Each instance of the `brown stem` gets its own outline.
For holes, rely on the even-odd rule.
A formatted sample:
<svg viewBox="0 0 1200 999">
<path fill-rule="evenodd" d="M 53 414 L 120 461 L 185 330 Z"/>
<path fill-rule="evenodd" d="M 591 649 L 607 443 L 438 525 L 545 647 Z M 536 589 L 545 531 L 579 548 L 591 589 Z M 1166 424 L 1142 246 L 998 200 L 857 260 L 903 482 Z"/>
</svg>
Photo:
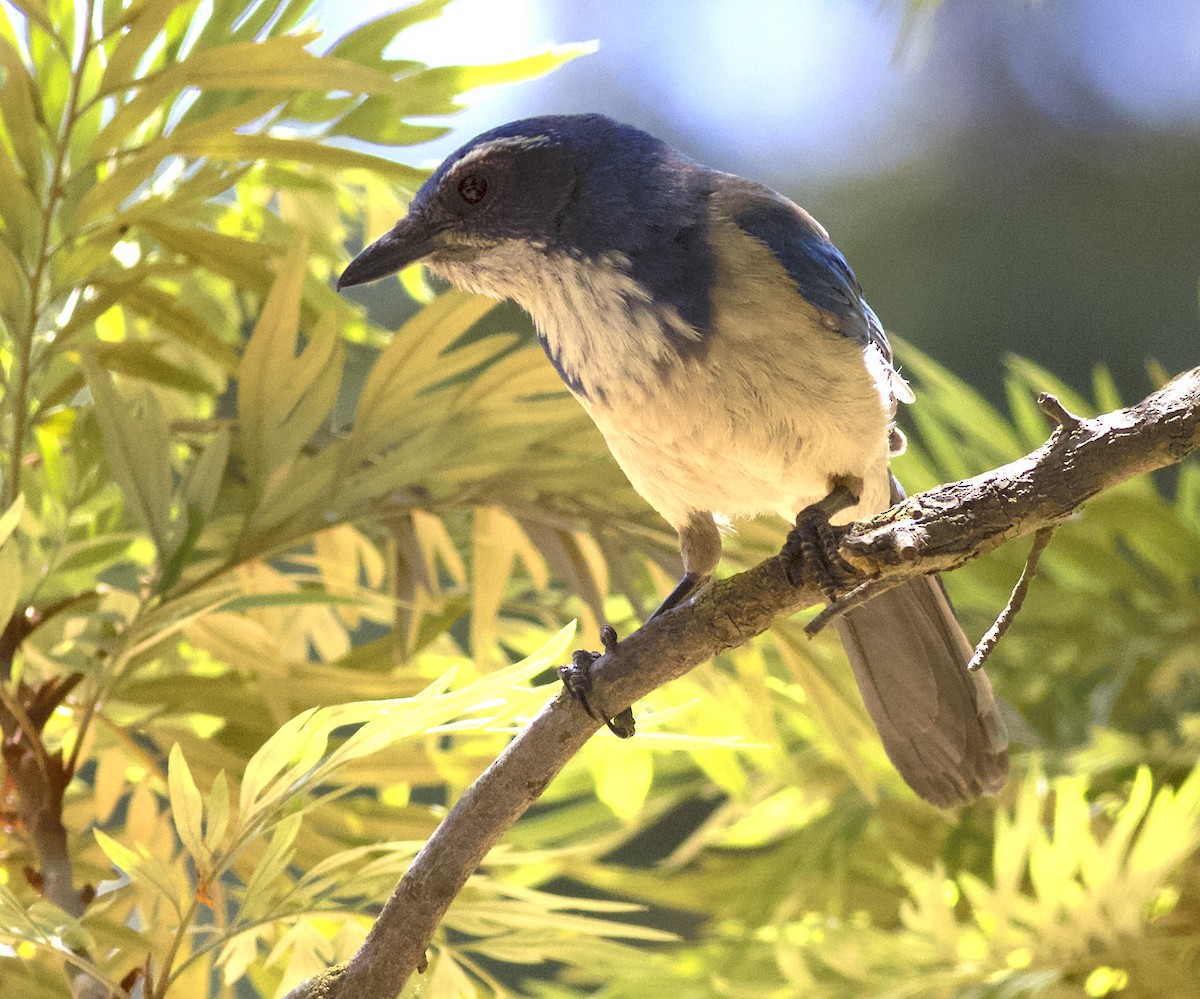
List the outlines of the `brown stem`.
<svg viewBox="0 0 1200 999">
<path fill-rule="evenodd" d="M 1076 430 L 1082 423 L 1081 418 L 1070 412 L 1054 394 L 1046 392 L 1039 395 L 1037 401 L 1040 408 L 1059 426 L 1068 431 Z"/>
<path fill-rule="evenodd" d="M 7 773 L 16 788 L 19 802 L 19 818 L 38 856 L 37 875 L 42 896 L 73 916 L 82 916 L 85 907 L 82 896 L 74 887 L 72 862 L 68 849 L 67 833 L 61 819 L 63 796 L 71 775 L 60 751 L 47 753 L 41 739 L 42 728 L 54 710 L 82 678 L 80 673 L 49 682 L 36 689 L 23 684 L 14 692 L 5 689 L 0 700 L 0 728 L 3 732 L 2 753 Z"/>
<path fill-rule="evenodd" d="M 1056 528 L 1047 526 L 1038 530 L 1021 574 L 1006 605 L 992 626 L 978 644 L 967 666 L 969 671 L 976 671 L 982 668 L 1001 638 L 1007 631 L 1022 606 L 1042 553 L 1048 544 Z"/>
<path fill-rule="evenodd" d="M 40 287 L 51 257 L 51 243 L 55 214 L 62 197 L 71 137 L 81 112 L 80 95 L 84 75 L 94 42 L 91 37 L 94 1 L 87 0 L 82 21 L 83 31 L 82 46 L 69 82 L 69 91 L 46 189 L 46 203 L 43 208 L 42 227 L 32 270 L 29 276 L 29 300 L 24 330 L 18 332 L 9 380 L 11 393 L 12 433 L 9 473 L 4 484 L 4 506 L 11 504 L 20 492 L 24 457 L 24 442 L 28 428 L 29 392 L 33 360 L 33 350 L 41 308 Z"/>
</svg>

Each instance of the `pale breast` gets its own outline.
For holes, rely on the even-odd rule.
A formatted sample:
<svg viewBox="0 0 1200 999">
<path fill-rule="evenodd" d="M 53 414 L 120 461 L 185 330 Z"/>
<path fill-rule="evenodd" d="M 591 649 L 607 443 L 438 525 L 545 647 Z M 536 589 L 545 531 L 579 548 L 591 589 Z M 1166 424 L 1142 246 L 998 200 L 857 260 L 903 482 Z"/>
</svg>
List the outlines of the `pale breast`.
<svg viewBox="0 0 1200 999">
<path fill-rule="evenodd" d="M 733 519 L 774 512 L 788 517 L 827 494 L 831 475 L 863 478 L 865 489 L 860 505 L 842 516 L 846 519 L 887 508 L 888 431 L 894 410 L 886 361 L 829 328 L 816 310 L 800 297 L 768 250 L 732 227 L 718 243 L 737 249 L 717 259 L 717 281 L 712 290 L 712 328 L 694 331 L 670 308 L 659 308 L 623 270 L 621 261 L 585 261 L 514 243 L 465 271 L 442 267 L 443 274 L 461 286 L 515 300 L 533 316 L 549 356 L 602 432 L 614 456 L 640 494 L 674 526 L 682 526 L 691 511 L 708 511 Z"/>
</svg>

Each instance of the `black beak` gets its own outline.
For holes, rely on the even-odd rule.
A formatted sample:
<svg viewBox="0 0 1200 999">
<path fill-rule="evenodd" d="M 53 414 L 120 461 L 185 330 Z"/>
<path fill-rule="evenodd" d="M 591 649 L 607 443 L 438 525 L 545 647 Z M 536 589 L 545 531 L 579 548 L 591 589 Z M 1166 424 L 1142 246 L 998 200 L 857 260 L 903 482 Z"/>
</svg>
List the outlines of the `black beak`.
<svg viewBox="0 0 1200 999">
<path fill-rule="evenodd" d="M 337 290 L 371 282 L 397 272 L 405 267 L 426 257 L 435 249 L 434 242 L 436 230 L 427 224 L 418 216 L 410 215 L 400 221 L 388 232 L 367 247 L 354 258 L 338 279 Z"/>
</svg>

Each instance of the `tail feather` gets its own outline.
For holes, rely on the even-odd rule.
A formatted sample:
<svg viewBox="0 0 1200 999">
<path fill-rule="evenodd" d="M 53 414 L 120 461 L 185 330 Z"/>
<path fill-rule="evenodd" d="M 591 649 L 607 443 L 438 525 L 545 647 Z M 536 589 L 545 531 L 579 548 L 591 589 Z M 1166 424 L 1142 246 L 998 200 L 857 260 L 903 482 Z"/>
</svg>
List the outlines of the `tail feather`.
<svg viewBox="0 0 1200 999">
<path fill-rule="evenodd" d="M 836 623 L 866 705 L 893 765 L 917 794 L 939 807 L 952 807 L 1001 790 L 1008 775 L 1007 732 L 985 673 L 966 671 L 972 650 L 936 577 L 921 577 L 907 582 L 846 613 Z"/>
</svg>

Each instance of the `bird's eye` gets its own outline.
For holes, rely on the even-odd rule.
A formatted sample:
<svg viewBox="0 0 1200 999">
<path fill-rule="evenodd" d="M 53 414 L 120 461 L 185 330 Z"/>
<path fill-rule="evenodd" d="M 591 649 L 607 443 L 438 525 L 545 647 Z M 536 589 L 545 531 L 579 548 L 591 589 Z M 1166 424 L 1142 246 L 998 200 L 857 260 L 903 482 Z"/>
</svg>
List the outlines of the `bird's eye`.
<svg viewBox="0 0 1200 999">
<path fill-rule="evenodd" d="M 458 183 L 457 190 L 462 200 L 468 204 L 475 205 L 481 202 L 487 194 L 489 186 L 486 177 L 478 173 L 466 174 Z"/>
</svg>

